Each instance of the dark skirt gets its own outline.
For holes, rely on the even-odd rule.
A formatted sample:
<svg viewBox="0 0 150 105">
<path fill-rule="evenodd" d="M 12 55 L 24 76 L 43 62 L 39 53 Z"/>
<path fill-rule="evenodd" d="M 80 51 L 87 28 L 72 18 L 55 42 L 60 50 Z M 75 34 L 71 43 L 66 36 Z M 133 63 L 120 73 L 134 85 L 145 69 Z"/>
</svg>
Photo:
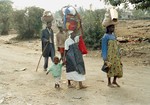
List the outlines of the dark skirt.
<svg viewBox="0 0 150 105">
<path fill-rule="evenodd" d="M 83 75 L 85 74 L 85 67 L 83 57 L 78 47 L 78 44 L 76 43 L 71 45 L 70 44 L 69 49 L 66 55 L 66 64 L 67 62 L 66 67 L 66 72 L 69 72 L 76 71 L 80 74 L 84 74 Z"/>
</svg>

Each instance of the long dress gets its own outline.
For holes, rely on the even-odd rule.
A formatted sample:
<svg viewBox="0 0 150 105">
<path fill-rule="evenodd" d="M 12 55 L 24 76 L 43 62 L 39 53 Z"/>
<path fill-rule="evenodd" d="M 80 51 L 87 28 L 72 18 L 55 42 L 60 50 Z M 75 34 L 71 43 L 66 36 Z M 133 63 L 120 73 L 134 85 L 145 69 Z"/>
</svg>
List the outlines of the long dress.
<svg viewBox="0 0 150 105">
<path fill-rule="evenodd" d="M 118 48 L 117 41 L 115 40 L 109 40 L 108 45 L 108 53 L 107 57 L 108 61 L 112 64 L 110 69 L 107 74 L 108 77 L 112 77 L 117 76 L 119 78 L 123 76 L 122 64 L 121 61 Z"/>
<path fill-rule="evenodd" d="M 65 42 L 65 50 L 68 50 L 66 56 L 66 62 L 67 60 L 66 69 L 66 76 L 68 80 L 79 81 L 84 81 L 85 79 L 85 75 L 84 77 L 85 72 L 85 68 L 83 58 L 81 52 L 80 53 L 79 49 L 77 45 L 79 40 L 79 38 L 77 35 L 75 38 L 75 41 L 73 40 L 69 37 Z"/>
<path fill-rule="evenodd" d="M 116 36 L 113 34 L 105 34 L 102 39 L 102 56 L 104 61 L 106 60 L 110 62 L 112 64 L 110 69 L 107 74 L 108 77 L 112 77 L 117 76 L 119 78 L 123 76 L 123 72 L 122 67 L 121 58 L 119 52 L 119 48 L 117 44 Z"/>
</svg>

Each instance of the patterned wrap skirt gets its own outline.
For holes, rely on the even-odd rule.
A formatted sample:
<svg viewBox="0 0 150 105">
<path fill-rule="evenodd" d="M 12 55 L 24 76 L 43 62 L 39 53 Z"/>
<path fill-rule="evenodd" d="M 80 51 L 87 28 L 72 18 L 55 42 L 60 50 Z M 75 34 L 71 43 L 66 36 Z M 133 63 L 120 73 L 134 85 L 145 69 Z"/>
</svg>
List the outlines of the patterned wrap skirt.
<svg viewBox="0 0 150 105">
<path fill-rule="evenodd" d="M 111 64 L 111 65 L 110 69 L 107 74 L 108 77 L 112 77 L 117 76 L 115 77 L 121 78 L 123 75 L 123 71 L 122 67 L 121 58 L 119 52 L 119 47 L 118 49 L 117 41 L 115 40 L 109 40 L 108 45 L 108 55 L 107 56 L 108 60 Z"/>
</svg>

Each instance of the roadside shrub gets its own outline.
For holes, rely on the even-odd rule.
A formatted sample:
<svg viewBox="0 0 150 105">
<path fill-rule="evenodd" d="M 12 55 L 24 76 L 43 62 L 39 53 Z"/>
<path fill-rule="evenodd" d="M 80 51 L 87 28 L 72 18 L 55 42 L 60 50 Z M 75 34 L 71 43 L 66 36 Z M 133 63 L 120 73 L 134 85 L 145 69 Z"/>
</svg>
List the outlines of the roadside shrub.
<svg viewBox="0 0 150 105">
<path fill-rule="evenodd" d="M 12 15 L 13 8 L 12 7 L 12 2 L 9 0 L 0 0 L 0 34 L 3 35 L 8 35 L 9 33 L 10 26 L 10 22 Z"/>
<path fill-rule="evenodd" d="M 82 19 L 84 34 L 84 39 L 87 47 L 90 48 L 95 49 L 99 49 L 101 46 L 101 39 L 104 33 L 104 28 L 102 26 L 102 24 L 101 24 L 104 17 L 105 11 L 104 9 L 97 9 L 99 10 L 92 11 L 90 10 L 80 11 L 81 17 L 82 15 Z"/>
<path fill-rule="evenodd" d="M 42 28 L 42 24 L 41 17 L 43 13 L 44 10 L 40 8 L 36 7 L 30 7 L 28 8 L 24 9 L 26 10 L 20 10 L 14 11 L 14 16 L 15 28 L 18 33 L 18 38 L 21 39 L 30 39 L 34 37 L 38 37 L 40 36 L 40 32 Z"/>
</svg>

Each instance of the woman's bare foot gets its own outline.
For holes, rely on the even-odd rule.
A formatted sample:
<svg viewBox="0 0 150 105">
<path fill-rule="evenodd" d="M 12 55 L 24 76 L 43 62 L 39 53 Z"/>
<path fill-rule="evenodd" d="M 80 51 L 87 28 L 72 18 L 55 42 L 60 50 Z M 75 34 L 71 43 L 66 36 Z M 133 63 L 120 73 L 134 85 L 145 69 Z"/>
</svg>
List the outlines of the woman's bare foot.
<svg viewBox="0 0 150 105">
<path fill-rule="evenodd" d="M 68 85 L 68 88 L 74 88 L 76 87 L 72 85 Z"/>
<path fill-rule="evenodd" d="M 120 85 L 116 82 L 111 83 L 115 85 L 118 87 L 120 87 Z"/>
<path fill-rule="evenodd" d="M 80 85 L 78 89 L 84 89 L 88 87 L 83 85 L 81 87 Z"/>
<path fill-rule="evenodd" d="M 108 87 L 113 88 L 115 87 L 111 84 L 108 84 Z"/>
</svg>

